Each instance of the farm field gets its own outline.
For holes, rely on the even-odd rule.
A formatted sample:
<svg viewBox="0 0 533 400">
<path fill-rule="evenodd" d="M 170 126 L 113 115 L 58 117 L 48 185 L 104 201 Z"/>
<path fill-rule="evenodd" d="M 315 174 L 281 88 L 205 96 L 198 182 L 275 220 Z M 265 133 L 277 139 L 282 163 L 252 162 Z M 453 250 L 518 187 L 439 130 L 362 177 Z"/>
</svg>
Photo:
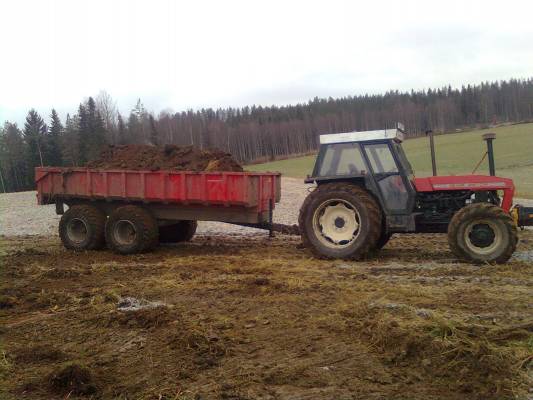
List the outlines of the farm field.
<svg viewBox="0 0 533 400">
<path fill-rule="evenodd" d="M 198 237 L 188 244 L 161 247 L 151 254 L 121 257 L 106 251 L 79 253 L 63 250 L 57 237 L 33 236 L 1 239 L 0 320 L 0 398 L 7 399 L 117 398 L 122 399 L 502 399 L 526 399 L 531 382 L 528 372 L 531 365 L 533 318 L 531 307 L 533 231 L 524 231 L 517 256 L 505 266 L 479 266 L 457 263 L 449 252 L 444 235 L 401 236 L 392 240 L 379 255 L 363 262 L 317 260 L 300 248 L 298 237 L 280 236 L 270 240 L 263 235 Z"/>
<path fill-rule="evenodd" d="M 449 174 L 453 175 L 470 174 L 486 150 L 486 144 L 480 137 L 488 131 L 497 133 L 497 138 L 494 143 L 497 175 L 514 179 L 517 190 L 517 196 L 533 198 L 533 123 L 504 126 L 488 129 L 435 136 L 438 173 L 442 175 Z M 314 155 L 248 166 L 246 168 L 253 171 L 279 171 L 288 176 L 302 178 L 311 173 L 314 163 L 315 157 Z M 431 163 L 428 138 L 415 138 L 404 142 L 404 148 L 417 176 L 431 176 Z M 488 164 L 486 159 L 476 171 L 480 174 L 488 174 Z"/>
</svg>

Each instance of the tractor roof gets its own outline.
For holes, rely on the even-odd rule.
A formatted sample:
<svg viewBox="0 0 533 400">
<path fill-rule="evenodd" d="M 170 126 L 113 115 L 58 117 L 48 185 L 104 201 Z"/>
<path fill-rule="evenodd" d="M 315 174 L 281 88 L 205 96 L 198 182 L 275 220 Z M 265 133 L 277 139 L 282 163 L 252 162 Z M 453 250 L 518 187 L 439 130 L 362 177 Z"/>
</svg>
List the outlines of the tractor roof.
<svg viewBox="0 0 533 400">
<path fill-rule="evenodd" d="M 351 132 L 331 134 L 320 135 L 320 144 L 344 143 L 351 142 L 355 142 L 379 140 L 394 140 L 401 143 L 404 139 L 403 129 L 399 128 L 390 129 L 367 131 Z"/>
</svg>

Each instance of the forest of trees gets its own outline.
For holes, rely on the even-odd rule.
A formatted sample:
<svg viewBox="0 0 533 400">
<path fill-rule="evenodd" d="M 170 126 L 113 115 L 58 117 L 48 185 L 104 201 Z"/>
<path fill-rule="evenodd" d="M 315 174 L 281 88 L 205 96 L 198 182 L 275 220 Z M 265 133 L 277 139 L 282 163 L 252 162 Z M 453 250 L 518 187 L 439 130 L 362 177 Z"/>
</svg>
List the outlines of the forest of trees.
<svg viewBox="0 0 533 400">
<path fill-rule="evenodd" d="M 68 114 L 63 122 L 53 108 L 45 121 L 34 109 L 29 111 L 23 126 L 7 121 L 0 128 L 0 190 L 4 192 L 34 189 L 34 167 L 39 166 L 82 166 L 97 155 L 104 144 L 125 144 L 138 143 L 160 145 L 164 144 L 193 145 L 203 148 L 219 148 L 231 153 L 239 161 L 245 163 L 260 160 L 270 160 L 291 155 L 309 153 L 317 148 L 319 134 L 377 129 L 392 127 L 397 122 L 403 122 L 409 135 L 414 136 L 422 134 L 428 129 L 438 132 L 452 132 L 460 128 L 485 126 L 505 122 L 533 121 L 533 78 L 463 86 L 460 90 L 449 87 L 407 92 L 390 91 L 384 94 L 322 99 L 316 98 L 304 104 L 281 106 L 191 110 L 176 113 L 163 111 L 156 115 L 146 110 L 140 99 L 127 116 L 121 115 L 110 95 L 104 92 L 81 103 L 75 113 Z"/>
</svg>

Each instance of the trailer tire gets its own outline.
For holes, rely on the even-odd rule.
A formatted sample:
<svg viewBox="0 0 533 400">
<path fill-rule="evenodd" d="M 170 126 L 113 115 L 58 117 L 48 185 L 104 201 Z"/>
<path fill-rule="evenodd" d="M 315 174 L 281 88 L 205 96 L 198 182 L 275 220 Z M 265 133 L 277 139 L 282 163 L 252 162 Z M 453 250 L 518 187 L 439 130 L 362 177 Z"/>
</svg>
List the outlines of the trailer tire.
<svg viewBox="0 0 533 400">
<path fill-rule="evenodd" d="M 59 223 L 59 235 L 65 248 L 76 251 L 95 250 L 103 248 L 105 244 L 105 231 L 106 215 L 94 205 L 81 205 L 75 205 L 69 208 L 62 216 Z"/>
<path fill-rule="evenodd" d="M 517 228 L 512 218 L 506 211 L 499 207 L 488 203 L 474 203 L 464 207 L 454 214 L 448 227 L 448 242 L 452 253 L 462 260 L 473 263 L 504 263 L 509 260 L 516 248 L 518 240 Z"/>
<path fill-rule="evenodd" d="M 371 250 L 376 248 L 377 243 L 382 231 L 382 219 L 381 210 L 377 202 L 372 195 L 362 187 L 344 182 L 321 184 L 317 189 L 308 195 L 300 209 L 299 218 L 299 226 L 304 246 L 310 249 L 314 255 L 323 258 L 360 259 L 364 258 Z M 335 227 L 342 231 L 337 238 L 333 237 L 337 234 Z M 351 227 L 356 227 L 356 231 L 351 232 Z M 334 221 L 326 221 L 327 217 Z M 356 222 L 351 221 L 352 215 Z M 339 219 L 339 226 L 336 225 Z M 345 225 L 349 229 L 344 229 Z"/>
<path fill-rule="evenodd" d="M 158 227 L 156 219 L 151 215 L 149 211 L 142 207 L 133 205 L 128 205 L 117 208 L 113 211 L 107 220 L 105 231 L 105 236 L 108 247 L 113 251 L 120 254 L 132 254 L 146 252 L 151 250 L 158 245 Z"/>
<path fill-rule="evenodd" d="M 163 226 L 159 226 L 159 242 L 164 243 L 175 243 L 189 241 L 193 238 L 197 228 L 197 221 L 182 220 L 175 224 Z"/>
</svg>

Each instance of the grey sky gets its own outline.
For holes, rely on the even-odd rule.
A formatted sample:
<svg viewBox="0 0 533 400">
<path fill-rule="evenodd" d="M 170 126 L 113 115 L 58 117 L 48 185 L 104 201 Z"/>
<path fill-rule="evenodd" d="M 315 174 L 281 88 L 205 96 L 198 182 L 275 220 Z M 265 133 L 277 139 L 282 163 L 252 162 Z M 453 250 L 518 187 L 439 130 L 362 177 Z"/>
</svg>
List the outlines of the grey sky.
<svg viewBox="0 0 533 400">
<path fill-rule="evenodd" d="M 283 104 L 305 101 L 315 96 L 324 97 L 383 92 L 389 89 L 407 90 L 512 78 L 533 77 L 533 1 L 379 1 L 272 1 L 162 1 L 103 0 L 95 1 L 11 0 L 0 2 L 0 123 L 7 119 L 21 123 L 30 107 L 35 107 L 47 120 L 51 108 L 55 107 L 63 118 L 67 112 L 74 112 L 81 100 L 104 89 L 116 100 L 121 111 L 126 114 L 140 97 L 148 110 L 156 112 L 169 108 L 175 111 L 205 107 Z"/>
</svg>

